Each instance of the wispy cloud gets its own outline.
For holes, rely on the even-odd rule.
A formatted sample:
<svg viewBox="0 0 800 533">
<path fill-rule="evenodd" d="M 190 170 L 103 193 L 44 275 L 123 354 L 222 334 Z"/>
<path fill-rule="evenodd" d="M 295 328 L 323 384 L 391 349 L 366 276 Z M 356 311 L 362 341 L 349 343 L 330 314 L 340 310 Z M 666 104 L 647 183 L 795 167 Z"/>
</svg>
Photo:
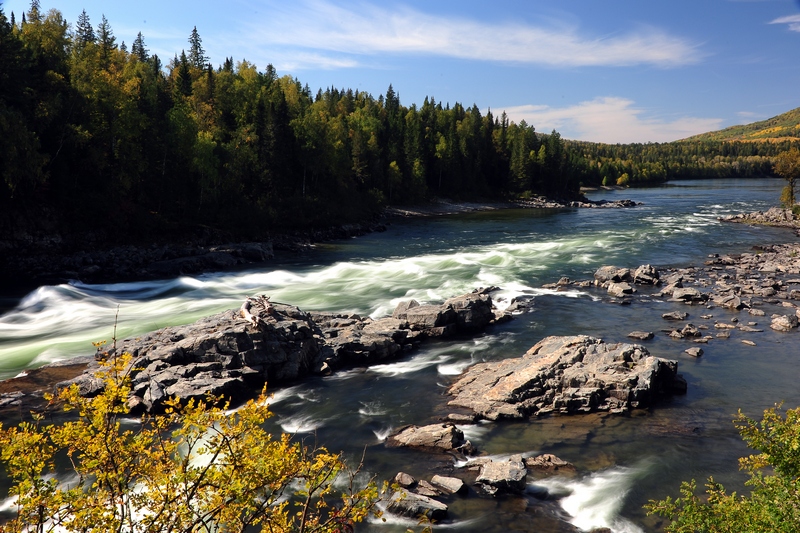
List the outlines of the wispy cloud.
<svg viewBox="0 0 800 533">
<path fill-rule="evenodd" d="M 790 31 L 800 32 L 800 14 L 797 15 L 792 15 L 778 18 L 771 21 L 770 20 L 770 24 L 787 24 Z"/>
<path fill-rule="evenodd" d="M 302 0 L 293 2 L 272 3 L 262 19 L 249 21 L 250 31 L 246 38 L 253 48 L 288 47 L 306 53 L 311 50 L 324 60 L 335 53 L 357 58 L 388 54 L 448 57 L 484 61 L 542 65 L 557 67 L 649 65 L 659 67 L 672 67 L 699 62 L 702 56 L 697 44 L 652 27 L 645 27 L 607 37 L 588 35 L 575 26 L 539 26 L 517 22 L 487 22 L 453 16 L 444 17 L 403 6 L 386 7 L 380 4 L 360 3 L 337 5 L 326 0 Z"/>
<path fill-rule="evenodd" d="M 688 137 L 697 134 L 720 129 L 723 119 L 708 118 L 682 117 L 670 120 L 646 116 L 644 110 L 637 108 L 632 100 L 615 97 L 601 97 L 575 105 L 561 108 L 545 106 L 529 105 L 504 108 L 512 121 L 518 122 L 524 119 L 530 125 L 535 126 L 537 130 L 546 133 L 556 128 L 564 137 L 570 139 L 609 143 L 654 142 L 668 142 Z M 503 108 L 496 108 L 496 114 Z"/>
</svg>

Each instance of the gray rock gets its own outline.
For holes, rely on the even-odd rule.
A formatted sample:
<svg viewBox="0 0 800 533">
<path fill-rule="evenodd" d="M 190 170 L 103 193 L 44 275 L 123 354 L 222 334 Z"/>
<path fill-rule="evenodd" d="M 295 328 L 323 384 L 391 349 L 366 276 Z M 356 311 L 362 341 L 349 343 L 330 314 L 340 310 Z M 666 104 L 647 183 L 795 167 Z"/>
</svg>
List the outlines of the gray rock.
<svg viewBox="0 0 800 533">
<path fill-rule="evenodd" d="M 415 493 L 421 495 L 429 497 L 436 497 L 441 496 L 445 493 L 443 491 L 430 483 L 424 480 L 420 480 L 414 490 Z"/>
<path fill-rule="evenodd" d="M 480 472 L 476 480 L 477 483 L 491 486 L 505 492 L 520 493 L 525 490 L 527 477 L 527 469 L 521 457 L 515 456 L 508 460 L 504 461 L 490 461 L 482 465 Z"/>
<path fill-rule="evenodd" d="M 684 337 L 701 337 L 702 333 L 696 325 L 690 324 L 686 324 L 681 331 L 681 335 Z"/>
<path fill-rule="evenodd" d="M 672 292 L 672 299 L 677 301 L 692 302 L 699 302 L 708 300 L 708 296 L 701 293 L 698 289 L 691 287 L 687 288 L 674 288 Z"/>
<path fill-rule="evenodd" d="M 434 475 L 431 480 L 432 484 L 451 494 L 464 494 L 468 491 L 468 487 L 462 480 L 458 478 L 436 475 Z"/>
<path fill-rule="evenodd" d="M 531 458 L 526 458 L 524 462 L 529 472 L 534 471 L 545 475 L 549 475 L 557 473 L 562 474 L 566 472 L 571 474 L 577 471 L 574 465 L 568 462 L 563 460 L 552 454 L 544 454 Z"/>
<path fill-rule="evenodd" d="M 642 341 L 654 339 L 654 332 L 634 331 L 628 334 L 627 337 Z"/>
<path fill-rule="evenodd" d="M 798 327 L 798 320 L 797 316 L 793 315 L 774 315 L 770 327 L 774 330 L 783 332 L 787 332 L 793 329 Z"/>
<path fill-rule="evenodd" d="M 688 313 L 675 311 L 671 312 L 662 314 L 662 318 L 669 320 L 673 320 L 677 321 L 684 320 L 689 316 Z"/>
<path fill-rule="evenodd" d="M 611 282 L 608 287 L 607 292 L 612 296 L 620 298 L 629 295 L 633 294 L 635 290 L 631 285 L 626 282 Z"/>
<path fill-rule="evenodd" d="M 387 507 L 387 511 L 393 514 L 417 519 L 424 516 L 433 520 L 441 520 L 447 517 L 448 513 L 448 506 L 440 502 L 429 497 L 404 491 L 399 491 L 394 493 Z"/>
<path fill-rule="evenodd" d="M 633 282 L 637 284 L 656 285 L 660 283 L 659 277 L 659 273 L 656 268 L 648 264 L 637 267 L 633 275 Z"/>
<path fill-rule="evenodd" d="M 425 426 L 416 426 L 412 425 L 402 428 L 397 432 L 387 438 L 386 445 L 392 447 L 406 447 L 425 448 L 440 451 L 450 451 L 457 450 L 466 444 L 463 432 L 454 425 L 449 423 L 433 424 Z"/>
<path fill-rule="evenodd" d="M 603 266 L 594 273 L 594 277 L 599 283 L 610 282 L 632 281 L 630 269 L 624 268 L 620 268 L 613 266 Z"/>
<path fill-rule="evenodd" d="M 261 297 L 248 299 L 242 309 L 228 311 L 204 318 L 192 324 L 167 328 L 117 342 L 114 348 L 96 354 L 95 359 L 108 358 L 120 353 L 131 354 L 132 393 L 128 403 L 134 411 L 158 411 L 169 396 L 185 399 L 223 395 L 235 400 L 258 391 L 267 381 L 272 385 L 295 380 L 313 373 L 329 373 L 345 365 L 371 364 L 401 355 L 425 338 L 480 331 L 495 319 L 488 290 L 453 298 L 440 305 L 421 306 L 413 301 L 398 305 L 393 317 L 375 320 L 352 315 L 325 313 L 307 313 L 294 306 L 272 303 Z M 63 387 L 76 383 L 84 396 L 93 396 L 103 390 L 104 383 L 93 375 L 98 371 L 97 361 L 92 361 L 82 375 L 57 385 Z M 257 256 L 262 248 L 247 246 L 240 252 Z M 211 256 L 220 259 L 238 249 L 231 251 L 213 251 Z"/>
<path fill-rule="evenodd" d="M 398 472 L 394 479 L 397 484 L 404 488 L 411 488 L 416 485 L 417 481 L 414 477 L 404 472 Z"/>
<path fill-rule="evenodd" d="M 478 415 L 490 420 L 523 418 L 535 414 L 540 415 L 555 412 L 566 414 L 608 410 L 614 411 L 649 406 L 659 395 L 672 393 L 672 384 L 677 372 L 677 362 L 652 357 L 643 346 L 628 344 L 606 344 L 602 340 L 586 336 L 547 337 L 535 345 L 523 357 L 477 364 L 467 370 L 447 391 L 453 398 L 448 404 L 470 409 Z"/>
<path fill-rule="evenodd" d="M 693 357 L 698 357 L 702 356 L 704 352 L 701 348 L 697 347 L 693 347 L 686 350 L 684 352 Z"/>
</svg>

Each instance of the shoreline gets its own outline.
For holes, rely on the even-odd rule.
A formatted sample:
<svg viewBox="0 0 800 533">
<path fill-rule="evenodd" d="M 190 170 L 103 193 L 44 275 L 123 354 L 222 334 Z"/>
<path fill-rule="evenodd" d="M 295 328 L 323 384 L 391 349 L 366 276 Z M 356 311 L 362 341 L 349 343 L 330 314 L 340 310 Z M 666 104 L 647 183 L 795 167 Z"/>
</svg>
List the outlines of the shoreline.
<svg viewBox="0 0 800 533">
<path fill-rule="evenodd" d="M 22 288 L 76 281 L 87 283 L 114 283 L 153 280 L 267 264 L 277 252 L 304 253 L 316 244 L 366 235 L 370 233 L 385 231 L 392 221 L 433 216 L 444 216 L 509 209 L 627 208 L 637 206 L 630 200 L 592 202 L 581 195 L 578 199 L 566 200 L 535 197 L 530 199 L 489 202 L 458 202 L 445 199 L 437 199 L 425 204 L 403 207 L 387 207 L 379 217 L 362 222 L 269 235 L 264 240 L 238 241 L 213 232 L 183 240 L 158 241 L 148 244 L 126 244 L 108 247 L 96 246 L 97 239 L 73 234 L 68 238 L 60 234 L 35 236 L 29 235 L 13 243 L 7 240 L 0 243 L 0 249 L 8 259 L 0 264 L 0 291 L 16 293 Z"/>
</svg>

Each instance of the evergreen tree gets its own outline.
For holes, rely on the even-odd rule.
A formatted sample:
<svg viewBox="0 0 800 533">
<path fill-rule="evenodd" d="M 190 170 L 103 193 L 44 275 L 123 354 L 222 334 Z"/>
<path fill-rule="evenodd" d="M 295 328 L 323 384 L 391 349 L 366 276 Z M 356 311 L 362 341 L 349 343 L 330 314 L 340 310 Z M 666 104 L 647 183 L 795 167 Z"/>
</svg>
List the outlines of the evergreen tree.
<svg viewBox="0 0 800 533">
<path fill-rule="evenodd" d="M 192 91 L 192 83 L 189 60 L 187 58 L 185 51 L 182 50 L 180 58 L 181 59 L 175 58 L 175 64 L 177 71 L 175 82 L 175 87 L 178 94 L 185 96 L 191 95 Z"/>
<path fill-rule="evenodd" d="M 127 52 L 127 46 L 123 40 L 119 48 L 119 49 L 124 52 Z"/>
<path fill-rule="evenodd" d="M 13 10 L 11 13 L 10 20 L 10 24 L 12 29 L 16 29 L 15 16 Z"/>
<path fill-rule="evenodd" d="M 131 53 L 137 57 L 142 62 L 146 62 L 148 59 L 148 51 L 145 45 L 142 33 L 140 31 L 133 43 L 131 50 Z"/>
<path fill-rule="evenodd" d="M 190 45 L 190 49 L 188 57 L 189 63 L 192 67 L 202 70 L 208 61 L 208 59 L 202 46 L 202 41 L 197 30 L 195 25 L 188 40 Z"/>
<path fill-rule="evenodd" d="M 40 8 L 40 4 L 39 0 L 31 0 L 30 8 L 28 12 L 28 16 L 29 22 L 41 22 L 42 18 Z"/>
<path fill-rule="evenodd" d="M 77 19 L 75 38 L 77 47 L 83 49 L 88 43 L 92 43 L 96 42 L 96 37 L 88 15 L 84 9 Z"/>
<path fill-rule="evenodd" d="M 101 22 L 98 26 L 97 36 L 100 46 L 101 67 L 107 68 L 110 58 L 111 52 L 116 49 L 116 40 L 110 25 L 104 14 L 102 17 Z"/>
</svg>

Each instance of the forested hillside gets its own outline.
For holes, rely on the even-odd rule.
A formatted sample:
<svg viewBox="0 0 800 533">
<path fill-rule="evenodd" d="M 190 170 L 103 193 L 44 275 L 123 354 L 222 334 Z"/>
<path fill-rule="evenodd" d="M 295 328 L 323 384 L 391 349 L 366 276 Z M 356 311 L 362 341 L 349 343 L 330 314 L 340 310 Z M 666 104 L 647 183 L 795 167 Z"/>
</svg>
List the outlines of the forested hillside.
<svg viewBox="0 0 800 533">
<path fill-rule="evenodd" d="M 245 61 L 235 64 L 231 58 L 215 69 L 209 62 L 196 29 L 189 34 L 188 47 L 166 63 L 148 52 L 142 33 L 129 49 L 117 41 L 105 16 L 95 28 L 85 11 L 72 27 L 56 9 L 43 14 L 35 0 L 21 22 L 0 13 L 0 159 L 3 163 L 0 203 L 7 206 L 47 205 L 66 214 L 77 226 L 116 226 L 128 230 L 202 224 L 258 233 L 267 229 L 340 223 L 370 215 L 386 203 L 418 202 L 430 195 L 470 198 L 534 191 L 557 196 L 573 196 L 579 188 L 559 134 L 537 135 L 533 127 L 456 103 L 451 106 L 427 97 L 421 105 L 404 106 L 391 86 L 380 97 L 349 89 L 328 88 L 314 93 L 291 75 L 279 76 L 270 64 L 262 70 Z"/>
<path fill-rule="evenodd" d="M 544 195 L 566 198 L 576 195 L 580 185 L 633 184 L 693 177 L 746 177 L 770 174 L 772 157 L 791 143 L 699 141 L 653 144 L 611 145 L 566 141 L 555 131 L 543 135 L 524 122 L 517 124 L 472 105 L 444 103 L 431 98 L 405 106 L 391 86 L 380 96 L 345 88 L 312 89 L 290 75 L 279 75 L 271 65 L 263 67 L 227 59 L 215 68 L 206 55 L 197 29 L 188 32 L 187 47 L 166 60 L 150 54 L 141 32 L 130 47 L 118 41 L 104 15 L 95 27 L 86 11 L 71 25 L 56 8 L 45 12 L 35 0 L 19 20 L 0 11 L 0 213 L 0 231 L 5 234 L 26 216 L 35 221 L 44 213 L 74 230 L 101 229 L 122 238 L 201 226 L 222 229 L 242 237 L 256 237 L 270 231 L 337 224 L 368 218 L 386 204 L 416 203 L 433 196 L 467 199 Z"/>
<path fill-rule="evenodd" d="M 739 140 L 764 141 L 774 142 L 784 140 L 791 140 L 796 141 L 800 136 L 800 107 L 769 119 L 744 125 L 739 125 L 716 131 L 690 137 L 685 141 L 735 141 Z"/>
</svg>

